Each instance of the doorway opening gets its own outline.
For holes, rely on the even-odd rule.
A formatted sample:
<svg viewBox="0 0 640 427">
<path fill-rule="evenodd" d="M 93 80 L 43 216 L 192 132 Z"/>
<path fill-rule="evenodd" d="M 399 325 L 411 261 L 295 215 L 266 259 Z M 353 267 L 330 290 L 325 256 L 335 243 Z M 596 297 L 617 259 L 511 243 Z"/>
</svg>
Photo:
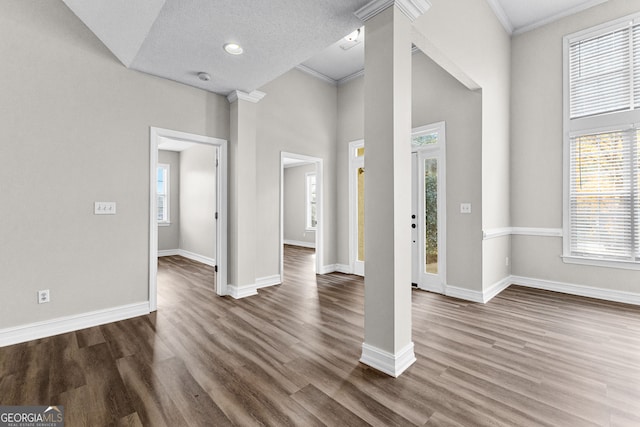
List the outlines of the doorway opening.
<svg viewBox="0 0 640 427">
<path fill-rule="evenodd" d="M 157 310 L 157 299 L 158 255 L 178 255 L 211 266 L 214 273 L 209 287 L 219 295 L 227 295 L 227 266 L 226 259 L 227 237 L 227 185 L 226 178 L 227 156 L 227 141 L 215 138 L 152 127 L 150 131 L 150 182 L 149 199 L 150 203 L 149 226 L 150 233 L 149 252 L 149 302 L 151 311 Z M 159 239 L 162 239 L 162 247 L 159 252 Z"/>
<path fill-rule="evenodd" d="M 412 234 L 412 283 L 421 289 L 444 294 L 446 279 L 446 144 L 445 122 L 440 122 L 413 129 L 411 142 L 412 148 L 412 216 L 411 220 Z M 366 171 L 365 165 L 366 157 L 364 139 L 349 143 L 349 212 L 350 224 L 349 243 L 350 267 L 352 274 L 364 276 L 365 272 L 364 231 L 364 178 Z"/>
<path fill-rule="evenodd" d="M 280 277 L 283 277 L 284 269 L 285 245 L 299 249 L 288 253 L 310 256 L 315 255 L 315 274 L 323 274 L 323 159 L 294 153 L 281 152 L 280 179 Z"/>
</svg>

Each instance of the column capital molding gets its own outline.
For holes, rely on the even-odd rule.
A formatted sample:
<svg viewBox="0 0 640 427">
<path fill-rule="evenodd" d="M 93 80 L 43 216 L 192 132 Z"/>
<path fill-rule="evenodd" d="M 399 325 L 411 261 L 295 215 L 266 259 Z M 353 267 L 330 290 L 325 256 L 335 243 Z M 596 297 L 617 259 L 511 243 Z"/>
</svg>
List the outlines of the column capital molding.
<svg viewBox="0 0 640 427">
<path fill-rule="evenodd" d="M 423 15 L 431 6 L 430 0 L 373 0 L 355 12 L 355 15 L 364 22 L 369 20 L 393 5 L 396 5 L 404 15 L 408 17 L 411 22 L 415 21 L 419 17 Z"/>
<path fill-rule="evenodd" d="M 235 90 L 230 93 L 227 97 L 229 103 L 233 103 L 240 99 L 248 102 L 257 103 L 265 97 L 266 93 L 255 90 L 249 93 L 243 92 L 244 91 Z"/>
</svg>

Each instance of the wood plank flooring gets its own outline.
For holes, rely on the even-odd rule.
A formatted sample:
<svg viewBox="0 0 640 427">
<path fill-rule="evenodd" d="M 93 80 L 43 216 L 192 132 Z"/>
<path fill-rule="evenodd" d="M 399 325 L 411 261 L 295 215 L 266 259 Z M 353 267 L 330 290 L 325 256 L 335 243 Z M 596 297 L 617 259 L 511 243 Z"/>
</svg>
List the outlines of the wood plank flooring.
<svg viewBox="0 0 640 427">
<path fill-rule="evenodd" d="M 226 426 L 289 425 L 308 426 L 411 425 L 450 426 L 640 426 L 640 308 L 512 286 L 486 305 L 474 304 L 420 291 L 413 291 L 413 336 L 418 361 L 396 380 L 358 363 L 363 336 L 363 279 L 339 273 L 317 276 L 313 272 L 313 251 L 286 246 L 284 284 L 260 290 L 260 295 L 240 300 L 214 295 L 212 268 L 180 257 L 161 257 L 158 276 L 159 310 L 154 314 L 0 349 L 0 405 L 65 405 L 66 426 Z"/>
</svg>

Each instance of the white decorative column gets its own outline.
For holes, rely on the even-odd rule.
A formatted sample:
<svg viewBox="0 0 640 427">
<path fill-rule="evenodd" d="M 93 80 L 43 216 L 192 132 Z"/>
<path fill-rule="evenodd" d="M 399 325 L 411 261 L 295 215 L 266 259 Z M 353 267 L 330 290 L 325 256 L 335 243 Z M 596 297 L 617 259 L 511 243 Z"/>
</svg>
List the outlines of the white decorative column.
<svg viewBox="0 0 640 427">
<path fill-rule="evenodd" d="M 356 15 L 366 22 L 364 95 L 365 101 L 365 255 L 365 340 L 363 344 L 361 362 L 394 377 L 400 376 L 416 359 L 411 334 L 411 191 L 411 54 L 412 46 L 410 34 L 411 22 L 428 10 L 429 4 L 423 0 L 376 0 L 359 10 Z"/>
<path fill-rule="evenodd" d="M 256 91 L 249 93 L 235 91 L 227 96 L 230 106 L 229 180 L 228 247 L 228 294 L 237 299 L 257 294 L 255 270 L 256 256 L 256 222 L 257 208 L 256 203 L 257 195 L 256 172 L 256 120 L 257 104 L 266 94 Z"/>
</svg>

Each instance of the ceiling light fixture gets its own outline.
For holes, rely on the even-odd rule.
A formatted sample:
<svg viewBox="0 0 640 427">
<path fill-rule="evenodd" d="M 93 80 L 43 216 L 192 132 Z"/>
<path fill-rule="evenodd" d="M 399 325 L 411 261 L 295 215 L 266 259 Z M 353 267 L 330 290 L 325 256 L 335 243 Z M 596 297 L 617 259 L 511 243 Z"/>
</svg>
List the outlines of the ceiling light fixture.
<svg viewBox="0 0 640 427">
<path fill-rule="evenodd" d="M 224 45 L 224 50 L 228 53 L 232 55 L 240 55 L 243 53 L 243 49 L 239 44 L 235 43 L 228 43 Z"/>
<path fill-rule="evenodd" d="M 198 78 L 203 81 L 209 81 L 211 78 L 210 74 L 209 74 L 205 72 L 201 72 L 199 73 L 198 74 Z"/>
<path fill-rule="evenodd" d="M 345 40 L 352 42 L 357 40 L 360 34 L 360 29 L 357 29 L 345 37 Z"/>
</svg>

